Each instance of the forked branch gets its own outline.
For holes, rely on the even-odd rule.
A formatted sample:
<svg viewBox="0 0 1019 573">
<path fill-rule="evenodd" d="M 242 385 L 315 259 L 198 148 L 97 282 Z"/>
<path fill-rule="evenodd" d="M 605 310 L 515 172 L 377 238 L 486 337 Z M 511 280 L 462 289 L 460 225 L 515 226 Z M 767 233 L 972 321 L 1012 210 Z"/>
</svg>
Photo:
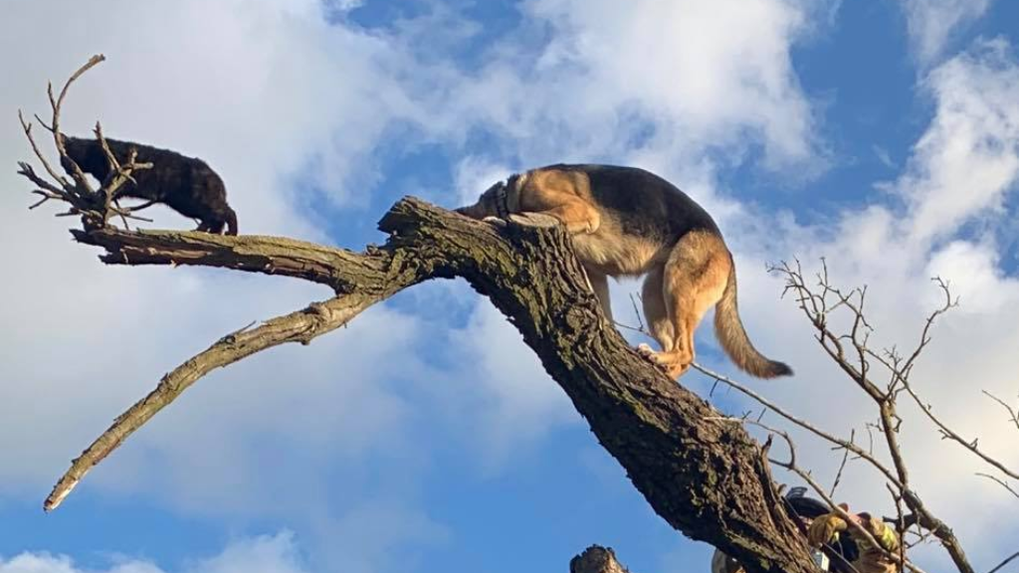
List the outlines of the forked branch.
<svg viewBox="0 0 1019 573">
<path fill-rule="evenodd" d="M 83 224 L 86 229 L 106 227 L 112 215 L 120 217 L 126 225 L 128 219 L 147 220 L 132 214 L 140 208 L 122 208 L 117 201 L 118 193 L 127 182 L 134 180 L 131 174 L 137 170 L 152 168 L 151 163 L 136 163 L 136 153 L 132 151 L 126 163 L 119 163 L 111 152 L 102 132 L 101 125 L 97 122 L 94 131 L 110 167 L 110 176 L 95 190 L 80 166 L 68 154 L 60 127 L 62 105 L 72 84 L 86 72 L 106 59 L 103 55 L 95 55 L 66 81 L 58 97 L 54 97 L 52 84 L 48 85 L 47 90 L 51 111 L 51 119 L 48 125 L 40 119 L 40 124 L 50 132 L 61 163 L 72 177 L 72 182 L 60 174 L 44 155 L 34 137 L 31 123 L 26 121 L 22 112 L 18 112 L 20 124 L 36 158 L 43 166 L 52 181 L 47 181 L 36 173 L 28 162 L 19 162 L 19 174 L 25 177 L 38 187 L 31 192 L 43 198 L 28 208 L 33 209 L 52 199 L 68 204 L 69 210 L 57 216 L 72 216 L 81 215 Z"/>
</svg>

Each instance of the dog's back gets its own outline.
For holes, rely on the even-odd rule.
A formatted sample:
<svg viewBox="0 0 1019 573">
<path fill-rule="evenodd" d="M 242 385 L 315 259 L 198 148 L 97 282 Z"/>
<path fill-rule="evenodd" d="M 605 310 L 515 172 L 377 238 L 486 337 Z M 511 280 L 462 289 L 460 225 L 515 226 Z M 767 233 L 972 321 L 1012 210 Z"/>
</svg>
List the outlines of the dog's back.
<svg viewBox="0 0 1019 573">
<path fill-rule="evenodd" d="M 673 242 L 683 235 L 693 230 L 703 230 L 720 235 L 718 227 L 706 210 L 673 184 L 659 176 L 639 168 L 608 165 L 584 164 L 557 166 L 562 169 L 577 169 L 587 174 L 591 183 L 592 195 L 600 207 L 614 216 L 620 223 L 623 233 L 669 242 Z"/>
<path fill-rule="evenodd" d="M 132 148 L 136 150 L 138 163 L 153 163 L 153 169 L 139 170 L 132 174 L 137 184 L 129 183 L 123 186 L 119 195 L 160 202 L 185 216 L 202 220 L 202 225 L 199 229 L 218 233 L 226 225 L 228 234 L 237 234 L 236 215 L 227 203 L 225 186 L 219 175 L 200 159 L 185 156 L 177 152 L 136 143 L 106 138 L 106 142 L 118 161 L 126 161 Z M 109 166 L 98 140 L 65 136 L 65 145 L 70 157 L 78 163 L 84 171 L 103 181 L 109 173 Z"/>
<path fill-rule="evenodd" d="M 530 171 L 528 177 L 541 173 L 558 172 L 583 174 L 588 184 L 583 193 L 590 193 L 589 200 L 601 213 L 600 227 L 594 234 L 577 236 L 574 241 L 580 255 L 609 276 L 644 274 L 651 265 L 662 260 L 681 237 L 693 231 L 704 231 L 722 237 L 712 217 L 696 202 L 667 180 L 640 168 L 597 164 L 556 164 Z"/>
</svg>

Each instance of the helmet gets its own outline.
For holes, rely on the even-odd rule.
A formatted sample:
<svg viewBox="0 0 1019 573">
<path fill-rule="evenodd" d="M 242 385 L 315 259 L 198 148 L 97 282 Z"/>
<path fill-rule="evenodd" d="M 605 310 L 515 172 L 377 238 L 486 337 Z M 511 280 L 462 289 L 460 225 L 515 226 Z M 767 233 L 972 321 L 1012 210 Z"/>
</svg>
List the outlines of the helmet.
<svg viewBox="0 0 1019 573">
<path fill-rule="evenodd" d="M 817 499 L 805 496 L 806 487 L 798 486 L 790 489 L 783 499 L 787 510 L 791 517 L 803 519 L 814 519 L 831 511 L 830 507 L 825 503 Z M 855 571 L 849 563 L 857 558 L 859 552 L 856 543 L 848 536 L 841 536 L 839 540 L 829 545 L 838 555 L 831 562 L 830 571 Z M 743 573 L 742 567 L 735 559 L 716 549 L 712 557 L 711 566 L 711 573 Z"/>
<path fill-rule="evenodd" d="M 830 506 L 822 501 L 806 496 L 806 487 L 798 486 L 790 489 L 784 498 L 787 510 L 791 516 L 803 519 L 813 519 L 831 512 Z M 831 571 L 855 571 L 850 563 L 859 557 L 859 548 L 850 535 L 842 535 L 834 542 L 827 544 L 837 555 L 831 560 Z"/>
<path fill-rule="evenodd" d="M 825 503 L 814 498 L 805 496 L 806 488 L 801 486 L 797 486 L 790 489 L 783 499 L 787 510 L 791 516 L 798 517 L 802 519 L 814 519 L 830 512 L 830 507 Z"/>
</svg>

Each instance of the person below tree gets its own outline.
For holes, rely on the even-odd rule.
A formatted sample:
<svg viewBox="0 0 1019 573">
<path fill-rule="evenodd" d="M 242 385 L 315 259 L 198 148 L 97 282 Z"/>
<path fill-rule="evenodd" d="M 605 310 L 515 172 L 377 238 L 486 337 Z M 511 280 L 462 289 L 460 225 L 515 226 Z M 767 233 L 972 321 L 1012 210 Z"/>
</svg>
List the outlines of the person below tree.
<svg viewBox="0 0 1019 573">
<path fill-rule="evenodd" d="M 815 561 L 821 570 L 839 573 L 897 573 L 898 568 L 881 549 L 894 553 L 899 547 L 899 541 L 895 531 L 881 520 L 865 512 L 855 514 L 849 513 L 847 504 L 840 505 L 854 520 L 866 529 L 882 547 L 876 547 L 864 538 L 837 512 L 821 501 L 804 495 L 806 488 L 794 487 L 785 497 L 786 509 L 792 517 L 797 518 L 804 524 L 809 544 L 814 548 L 826 545 L 833 550 L 835 557 L 829 560 L 828 556 L 819 550 L 814 551 Z M 744 568 L 737 560 L 716 549 L 711 560 L 711 573 L 744 573 Z"/>
</svg>

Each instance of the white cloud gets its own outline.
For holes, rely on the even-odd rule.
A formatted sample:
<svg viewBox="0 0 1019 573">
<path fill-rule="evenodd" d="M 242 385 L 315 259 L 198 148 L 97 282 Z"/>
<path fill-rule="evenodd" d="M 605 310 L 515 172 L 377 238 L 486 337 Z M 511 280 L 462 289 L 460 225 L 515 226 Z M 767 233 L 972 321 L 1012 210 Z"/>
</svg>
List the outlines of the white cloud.
<svg viewBox="0 0 1019 573">
<path fill-rule="evenodd" d="M 264 536 L 234 541 L 218 555 L 205 559 L 200 559 L 180 569 L 180 573 L 304 573 L 309 570 L 304 567 L 292 534 L 287 531 L 271 536 Z M 104 570 L 87 569 L 76 565 L 71 557 L 40 552 L 26 552 L 6 560 L 0 557 L 0 573 L 164 573 L 163 569 L 148 561 L 125 558 L 121 558 Z"/>
<path fill-rule="evenodd" d="M 420 559 L 420 547 L 446 544 L 452 536 L 446 528 L 419 511 L 409 510 L 387 499 L 368 499 L 360 501 L 339 519 L 329 519 L 319 528 L 323 553 L 318 560 L 326 564 L 321 570 L 339 570 L 345 573 L 377 573 L 381 571 L 400 572 L 418 570 Z M 424 570 L 432 569 L 425 565 Z"/>
<path fill-rule="evenodd" d="M 511 168 L 476 156 L 467 156 L 460 161 L 456 168 L 454 185 L 458 201 L 456 205 L 466 205 L 474 203 L 478 198 L 480 194 L 495 182 L 504 180 L 514 172 Z"/>
<path fill-rule="evenodd" d="M 873 145 L 872 149 L 875 155 L 884 166 L 890 169 L 896 169 L 899 167 L 891 157 L 887 149 L 877 145 Z"/>
<path fill-rule="evenodd" d="M 476 446 L 481 454 L 484 465 L 490 471 L 502 468 L 510 454 L 544 436 L 552 427 L 580 419 L 562 389 L 549 377 L 534 352 L 525 345 L 518 330 L 487 300 L 481 300 L 477 305 L 465 329 L 452 332 L 450 341 L 461 358 L 461 363 L 470 368 L 463 376 L 471 381 L 470 386 L 480 387 L 472 392 L 472 398 L 480 403 L 473 410 L 479 424 Z"/>
<path fill-rule="evenodd" d="M 950 235 L 962 224 L 979 215 L 1000 216 L 1001 203 L 1007 192 L 1012 189 L 1019 169 L 1019 99 L 1015 95 L 1019 89 L 1019 71 L 1011 55 L 1011 46 L 1002 39 L 980 42 L 970 51 L 954 58 L 934 70 L 923 85 L 934 96 L 937 106 L 934 121 L 916 145 L 906 173 L 893 187 L 905 195 L 910 211 L 911 233 L 913 240 L 922 241 Z"/>
<path fill-rule="evenodd" d="M 816 20 L 806 6 L 817 5 L 783 0 L 657 2 L 648 0 L 622 4 L 608 1 L 534 0 L 524 3 L 525 27 L 493 50 L 488 65 L 457 87 L 453 100 L 468 116 L 499 129 L 525 164 L 549 160 L 586 160 L 641 148 L 670 148 L 688 163 L 712 151 L 724 150 L 730 161 L 755 144 L 763 146 L 769 165 L 819 169 L 815 111 L 801 89 L 789 56 L 793 45 L 809 33 Z M 532 44 L 518 40 L 546 26 L 554 30 L 550 41 L 535 53 Z"/>
<path fill-rule="evenodd" d="M 329 8 L 327 9 L 343 12 L 350 11 L 364 5 L 364 0 L 324 0 L 324 4 Z"/>
<path fill-rule="evenodd" d="M 988 9 L 992 0 L 902 0 L 913 51 L 923 65 L 931 64 L 945 51 L 948 44 L 962 29 L 982 16 Z"/>
</svg>

